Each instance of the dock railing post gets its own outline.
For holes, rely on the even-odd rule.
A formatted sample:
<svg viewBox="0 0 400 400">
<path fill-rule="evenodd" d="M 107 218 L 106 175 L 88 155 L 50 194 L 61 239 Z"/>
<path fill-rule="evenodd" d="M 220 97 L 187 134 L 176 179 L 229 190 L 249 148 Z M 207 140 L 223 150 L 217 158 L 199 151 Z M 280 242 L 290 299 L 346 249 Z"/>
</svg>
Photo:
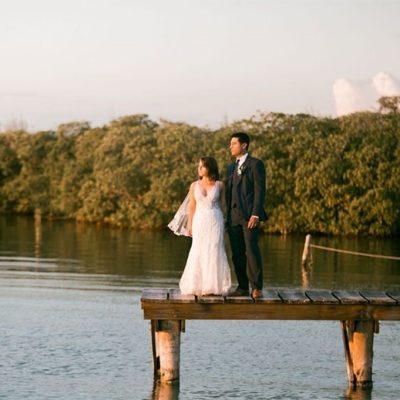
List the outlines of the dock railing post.
<svg viewBox="0 0 400 400">
<path fill-rule="evenodd" d="M 311 235 L 307 233 L 306 237 L 303 251 L 302 258 L 302 266 L 306 266 L 310 260 L 311 258 L 311 252 L 310 248 L 311 240 Z"/>
</svg>

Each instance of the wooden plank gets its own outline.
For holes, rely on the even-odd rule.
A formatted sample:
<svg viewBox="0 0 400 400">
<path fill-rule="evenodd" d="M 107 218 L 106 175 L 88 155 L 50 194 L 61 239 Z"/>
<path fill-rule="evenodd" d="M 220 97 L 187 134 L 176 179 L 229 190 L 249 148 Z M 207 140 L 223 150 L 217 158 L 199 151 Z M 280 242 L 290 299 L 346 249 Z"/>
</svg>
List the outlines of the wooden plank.
<svg viewBox="0 0 400 400">
<path fill-rule="evenodd" d="M 250 296 L 231 296 L 227 295 L 225 298 L 225 302 L 227 303 L 236 304 L 253 304 L 254 302 L 254 300 Z"/>
<path fill-rule="evenodd" d="M 141 301 L 144 302 L 154 302 L 158 303 L 167 301 L 168 297 L 168 293 L 170 289 L 144 289 L 142 293 Z"/>
<path fill-rule="evenodd" d="M 253 319 L 258 320 L 364 320 L 372 319 L 379 320 L 400 320 L 400 305 L 396 305 L 351 304 L 314 304 L 311 302 L 307 304 L 290 304 L 286 303 L 276 304 L 271 304 L 255 303 L 251 304 L 219 303 L 169 303 L 171 302 L 158 303 L 146 302 L 142 304 L 145 319 L 151 319 L 160 320 L 167 319 L 171 320 L 178 319 L 182 320 L 195 319 L 249 320 Z"/>
<path fill-rule="evenodd" d="M 282 299 L 280 298 L 277 290 L 269 289 L 265 290 L 263 290 L 263 297 L 253 300 L 257 303 L 268 304 L 278 304 L 282 303 Z"/>
<path fill-rule="evenodd" d="M 343 304 L 367 304 L 368 302 L 365 298 L 361 296 L 359 292 L 355 291 L 336 291 L 332 293 L 335 297 L 339 299 L 339 301 Z"/>
<path fill-rule="evenodd" d="M 205 296 L 199 296 L 197 297 L 197 301 L 198 303 L 213 304 L 224 303 L 224 297 L 221 295 L 207 295 Z"/>
<path fill-rule="evenodd" d="M 368 300 L 369 304 L 397 304 L 396 300 L 390 297 L 384 292 L 367 290 L 363 291 L 359 293 L 365 298 Z"/>
<path fill-rule="evenodd" d="M 170 289 L 168 294 L 169 302 L 180 303 L 195 303 L 197 298 L 193 295 L 182 295 L 180 289 L 175 288 L 177 289 Z"/>
<path fill-rule="evenodd" d="M 288 289 L 278 290 L 279 295 L 282 299 L 284 303 L 291 304 L 306 304 L 311 302 L 311 301 L 306 295 L 304 291 Z"/>
<path fill-rule="evenodd" d="M 394 299 L 399 303 L 400 303 L 400 292 L 398 291 L 390 291 L 386 293 L 390 296 L 390 297 Z"/>
<path fill-rule="evenodd" d="M 308 290 L 307 289 L 306 294 L 311 300 L 314 304 L 335 304 L 339 303 L 339 300 L 335 297 L 334 297 L 330 291 L 324 290 Z"/>
</svg>

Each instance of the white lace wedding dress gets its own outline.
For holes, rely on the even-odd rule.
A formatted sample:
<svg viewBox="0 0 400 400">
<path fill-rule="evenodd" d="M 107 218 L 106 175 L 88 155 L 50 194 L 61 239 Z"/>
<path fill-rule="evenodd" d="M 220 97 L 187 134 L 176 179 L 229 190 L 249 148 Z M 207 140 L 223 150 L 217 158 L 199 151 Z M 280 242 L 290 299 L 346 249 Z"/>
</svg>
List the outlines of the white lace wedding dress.
<svg viewBox="0 0 400 400">
<path fill-rule="evenodd" d="M 200 296 L 210 294 L 225 294 L 229 289 L 231 285 L 231 275 L 224 243 L 224 220 L 222 211 L 220 205 L 220 199 L 221 193 L 220 184 L 216 183 L 208 192 L 203 193 L 199 181 L 195 184 L 194 195 L 196 202 L 196 209 L 193 217 L 192 226 L 192 245 L 188 257 L 184 271 L 179 284 L 180 288 L 182 294 L 192 294 Z"/>
</svg>

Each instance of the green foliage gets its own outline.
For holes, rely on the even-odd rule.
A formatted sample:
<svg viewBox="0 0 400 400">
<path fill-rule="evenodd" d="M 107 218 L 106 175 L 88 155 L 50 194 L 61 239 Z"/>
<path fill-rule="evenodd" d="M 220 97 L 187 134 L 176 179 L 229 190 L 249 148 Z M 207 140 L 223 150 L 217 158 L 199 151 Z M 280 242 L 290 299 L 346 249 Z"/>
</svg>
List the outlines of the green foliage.
<svg viewBox="0 0 400 400">
<path fill-rule="evenodd" d="M 12 213 L 40 213 L 52 218 L 72 218 L 77 220 L 140 229 L 164 229 L 188 191 L 191 182 L 197 179 L 197 163 L 201 156 L 214 156 L 219 164 L 222 178 L 231 159 L 229 150 L 230 134 L 236 130 L 245 130 L 251 135 L 250 153 L 264 161 L 267 169 L 267 197 L 265 205 L 269 218 L 263 229 L 269 232 L 316 232 L 326 234 L 380 235 L 400 235 L 400 115 L 397 111 L 398 99 L 382 99 L 380 113 L 358 113 L 339 118 L 320 118 L 305 114 L 289 115 L 278 113 L 259 114 L 215 130 L 166 121 L 155 122 L 142 114 L 121 117 L 100 128 L 91 128 L 87 122 L 73 122 L 59 126 L 56 132 L 41 132 L 30 134 L 22 130 L 0 134 L 0 211 Z"/>
</svg>

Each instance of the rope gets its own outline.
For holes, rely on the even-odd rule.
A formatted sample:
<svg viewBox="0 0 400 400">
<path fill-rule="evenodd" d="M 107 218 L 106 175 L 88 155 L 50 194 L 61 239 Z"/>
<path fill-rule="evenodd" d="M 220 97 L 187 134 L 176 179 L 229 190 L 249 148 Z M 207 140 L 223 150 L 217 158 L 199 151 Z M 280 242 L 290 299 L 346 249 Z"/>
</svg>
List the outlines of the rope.
<svg viewBox="0 0 400 400">
<path fill-rule="evenodd" d="M 390 256 L 381 255 L 368 253 L 364 253 L 351 251 L 336 249 L 328 247 L 311 244 L 310 243 L 310 247 L 324 250 L 336 252 L 340 253 L 356 255 L 368 257 L 385 259 L 396 260 L 400 260 L 400 257 Z"/>
</svg>

